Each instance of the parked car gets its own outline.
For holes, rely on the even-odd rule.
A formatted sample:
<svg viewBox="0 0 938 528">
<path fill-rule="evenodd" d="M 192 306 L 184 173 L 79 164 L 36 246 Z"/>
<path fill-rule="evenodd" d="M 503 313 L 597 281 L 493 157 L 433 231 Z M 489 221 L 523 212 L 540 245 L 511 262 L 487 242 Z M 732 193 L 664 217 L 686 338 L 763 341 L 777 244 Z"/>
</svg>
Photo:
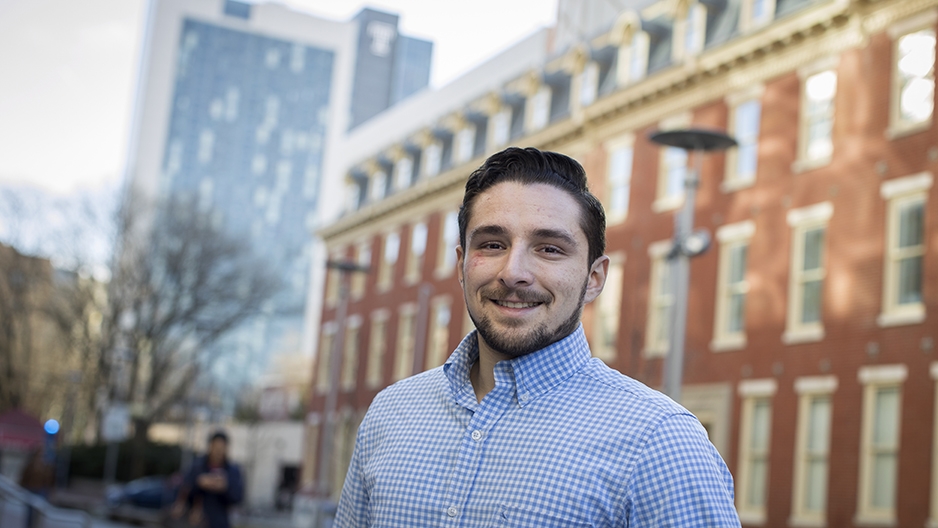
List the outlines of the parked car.
<svg viewBox="0 0 938 528">
<path fill-rule="evenodd" d="M 134 480 L 122 485 L 116 485 L 109 487 L 105 494 L 108 506 L 112 508 L 127 506 L 157 510 L 170 507 L 175 500 L 181 483 L 178 477 L 150 476 Z"/>
</svg>

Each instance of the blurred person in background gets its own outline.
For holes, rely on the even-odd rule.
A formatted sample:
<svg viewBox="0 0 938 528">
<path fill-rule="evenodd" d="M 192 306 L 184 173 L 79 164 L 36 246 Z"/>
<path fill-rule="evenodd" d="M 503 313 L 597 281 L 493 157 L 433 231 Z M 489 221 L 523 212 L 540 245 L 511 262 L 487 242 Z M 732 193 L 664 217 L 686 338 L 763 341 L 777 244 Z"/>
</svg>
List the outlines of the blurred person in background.
<svg viewBox="0 0 938 528">
<path fill-rule="evenodd" d="M 228 436 L 221 430 L 210 435 L 207 455 L 198 458 L 190 469 L 185 478 L 171 513 L 173 519 L 182 519 L 193 527 L 222 528 L 230 528 L 230 511 L 233 506 L 241 502 L 243 495 L 243 482 L 240 468 L 228 460 Z"/>
<path fill-rule="evenodd" d="M 44 449 L 35 449 L 30 453 L 28 461 L 21 475 L 19 484 L 24 489 L 44 499 L 48 499 L 49 494 L 54 484 L 55 477 L 53 464 L 49 463 L 49 457 L 45 456 Z M 35 515 L 33 507 L 30 505 L 27 515 L 27 527 L 32 527 Z"/>
</svg>

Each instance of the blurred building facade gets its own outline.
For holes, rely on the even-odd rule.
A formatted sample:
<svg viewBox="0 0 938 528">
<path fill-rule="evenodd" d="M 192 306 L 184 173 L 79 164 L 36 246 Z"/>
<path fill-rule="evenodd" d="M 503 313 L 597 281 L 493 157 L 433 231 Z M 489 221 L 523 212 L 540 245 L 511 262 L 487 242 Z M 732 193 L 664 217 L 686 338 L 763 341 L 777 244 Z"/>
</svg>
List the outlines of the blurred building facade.
<svg viewBox="0 0 938 528">
<path fill-rule="evenodd" d="M 248 241 L 257 254 L 282 277 L 286 285 L 261 317 L 240 328 L 223 345 L 231 350 L 215 368 L 215 375 L 236 387 L 263 374 L 270 356 L 311 352 L 302 335 L 306 314 L 318 313 L 318 297 L 308 298 L 307 291 L 320 278 L 309 273 L 318 252 L 309 235 L 315 227 L 320 204 L 334 199 L 323 194 L 322 175 L 329 170 L 330 150 L 342 133 L 427 85 L 432 44 L 397 33 L 398 16 L 366 9 L 349 21 L 327 20 L 271 3 L 249 3 L 230 0 L 151 0 L 128 163 L 128 178 L 134 191 L 152 203 L 171 196 L 187 200 L 239 239 Z"/>
<path fill-rule="evenodd" d="M 603 28 L 467 101 L 458 101 L 406 129 L 390 133 L 347 164 L 348 197 L 344 214 L 321 232 L 331 256 L 370 266 L 371 273 L 351 275 L 344 304 L 337 274 L 327 279 L 304 463 L 304 476 L 316 474 L 320 441 L 335 441 L 332 491 L 337 496 L 363 413 L 379 390 L 401 378 L 441 365 L 471 327 L 455 276 L 456 214 L 467 176 L 487 155 L 511 144 L 565 152 L 582 162 L 606 210 L 609 271 L 603 294 L 585 310 L 583 321 L 594 354 L 621 372 L 659 388 L 669 337 L 667 314 L 673 300 L 665 266 L 676 213 L 683 202 L 683 179 L 693 162 L 684 151 L 656 146 L 647 137 L 655 130 L 695 127 L 724 129 L 737 138 L 739 147 L 704 158 L 694 224 L 714 234 L 713 248 L 692 260 L 682 404 L 698 415 L 735 476 L 737 508 L 745 526 L 918 526 L 938 524 L 938 361 L 934 351 L 938 322 L 938 192 L 933 182 L 938 163 L 938 131 L 934 124 L 934 75 L 938 2 L 931 0 L 680 0 L 649 3 L 621 11 Z M 334 439 L 321 438 L 329 391 L 338 390 Z M 330 376 L 333 360 L 341 361 L 337 380 Z"/>
</svg>

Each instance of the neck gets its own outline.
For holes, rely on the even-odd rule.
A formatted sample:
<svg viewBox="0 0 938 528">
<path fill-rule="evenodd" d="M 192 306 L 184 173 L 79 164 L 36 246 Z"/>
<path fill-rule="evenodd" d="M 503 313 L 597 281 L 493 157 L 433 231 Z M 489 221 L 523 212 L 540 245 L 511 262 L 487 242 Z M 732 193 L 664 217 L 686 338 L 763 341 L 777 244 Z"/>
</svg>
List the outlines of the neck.
<svg viewBox="0 0 938 528">
<path fill-rule="evenodd" d="M 496 363 L 510 358 L 501 353 L 494 350 L 485 343 L 480 334 L 477 339 L 479 352 L 479 357 L 470 370 L 470 379 L 478 402 L 481 402 L 485 396 L 495 387 L 494 368 Z"/>
</svg>

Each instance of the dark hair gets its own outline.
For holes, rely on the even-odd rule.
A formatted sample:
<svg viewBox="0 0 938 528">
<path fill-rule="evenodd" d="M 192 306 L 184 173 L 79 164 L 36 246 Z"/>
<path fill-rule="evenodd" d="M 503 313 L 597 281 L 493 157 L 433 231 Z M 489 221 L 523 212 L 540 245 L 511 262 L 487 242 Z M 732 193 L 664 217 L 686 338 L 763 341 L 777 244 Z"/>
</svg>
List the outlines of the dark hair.
<svg viewBox="0 0 938 528">
<path fill-rule="evenodd" d="M 229 442 L 228 435 L 223 431 L 219 430 L 212 433 L 209 438 L 209 443 L 213 443 L 216 440 L 221 440 L 227 445 Z"/>
<path fill-rule="evenodd" d="M 588 267 L 605 252 L 605 215 L 601 203 L 588 189 L 586 173 L 577 161 L 563 154 L 541 150 L 531 147 L 526 148 L 510 147 L 491 156 L 468 177 L 462 205 L 458 214 L 460 244 L 464 249 L 466 245 L 466 231 L 474 201 L 481 193 L 499 183 L 509 181 L 525 184 L 547 184 L 565 191 L 580 205 L 580 225 L 588 240 Z"/>
</svg>

